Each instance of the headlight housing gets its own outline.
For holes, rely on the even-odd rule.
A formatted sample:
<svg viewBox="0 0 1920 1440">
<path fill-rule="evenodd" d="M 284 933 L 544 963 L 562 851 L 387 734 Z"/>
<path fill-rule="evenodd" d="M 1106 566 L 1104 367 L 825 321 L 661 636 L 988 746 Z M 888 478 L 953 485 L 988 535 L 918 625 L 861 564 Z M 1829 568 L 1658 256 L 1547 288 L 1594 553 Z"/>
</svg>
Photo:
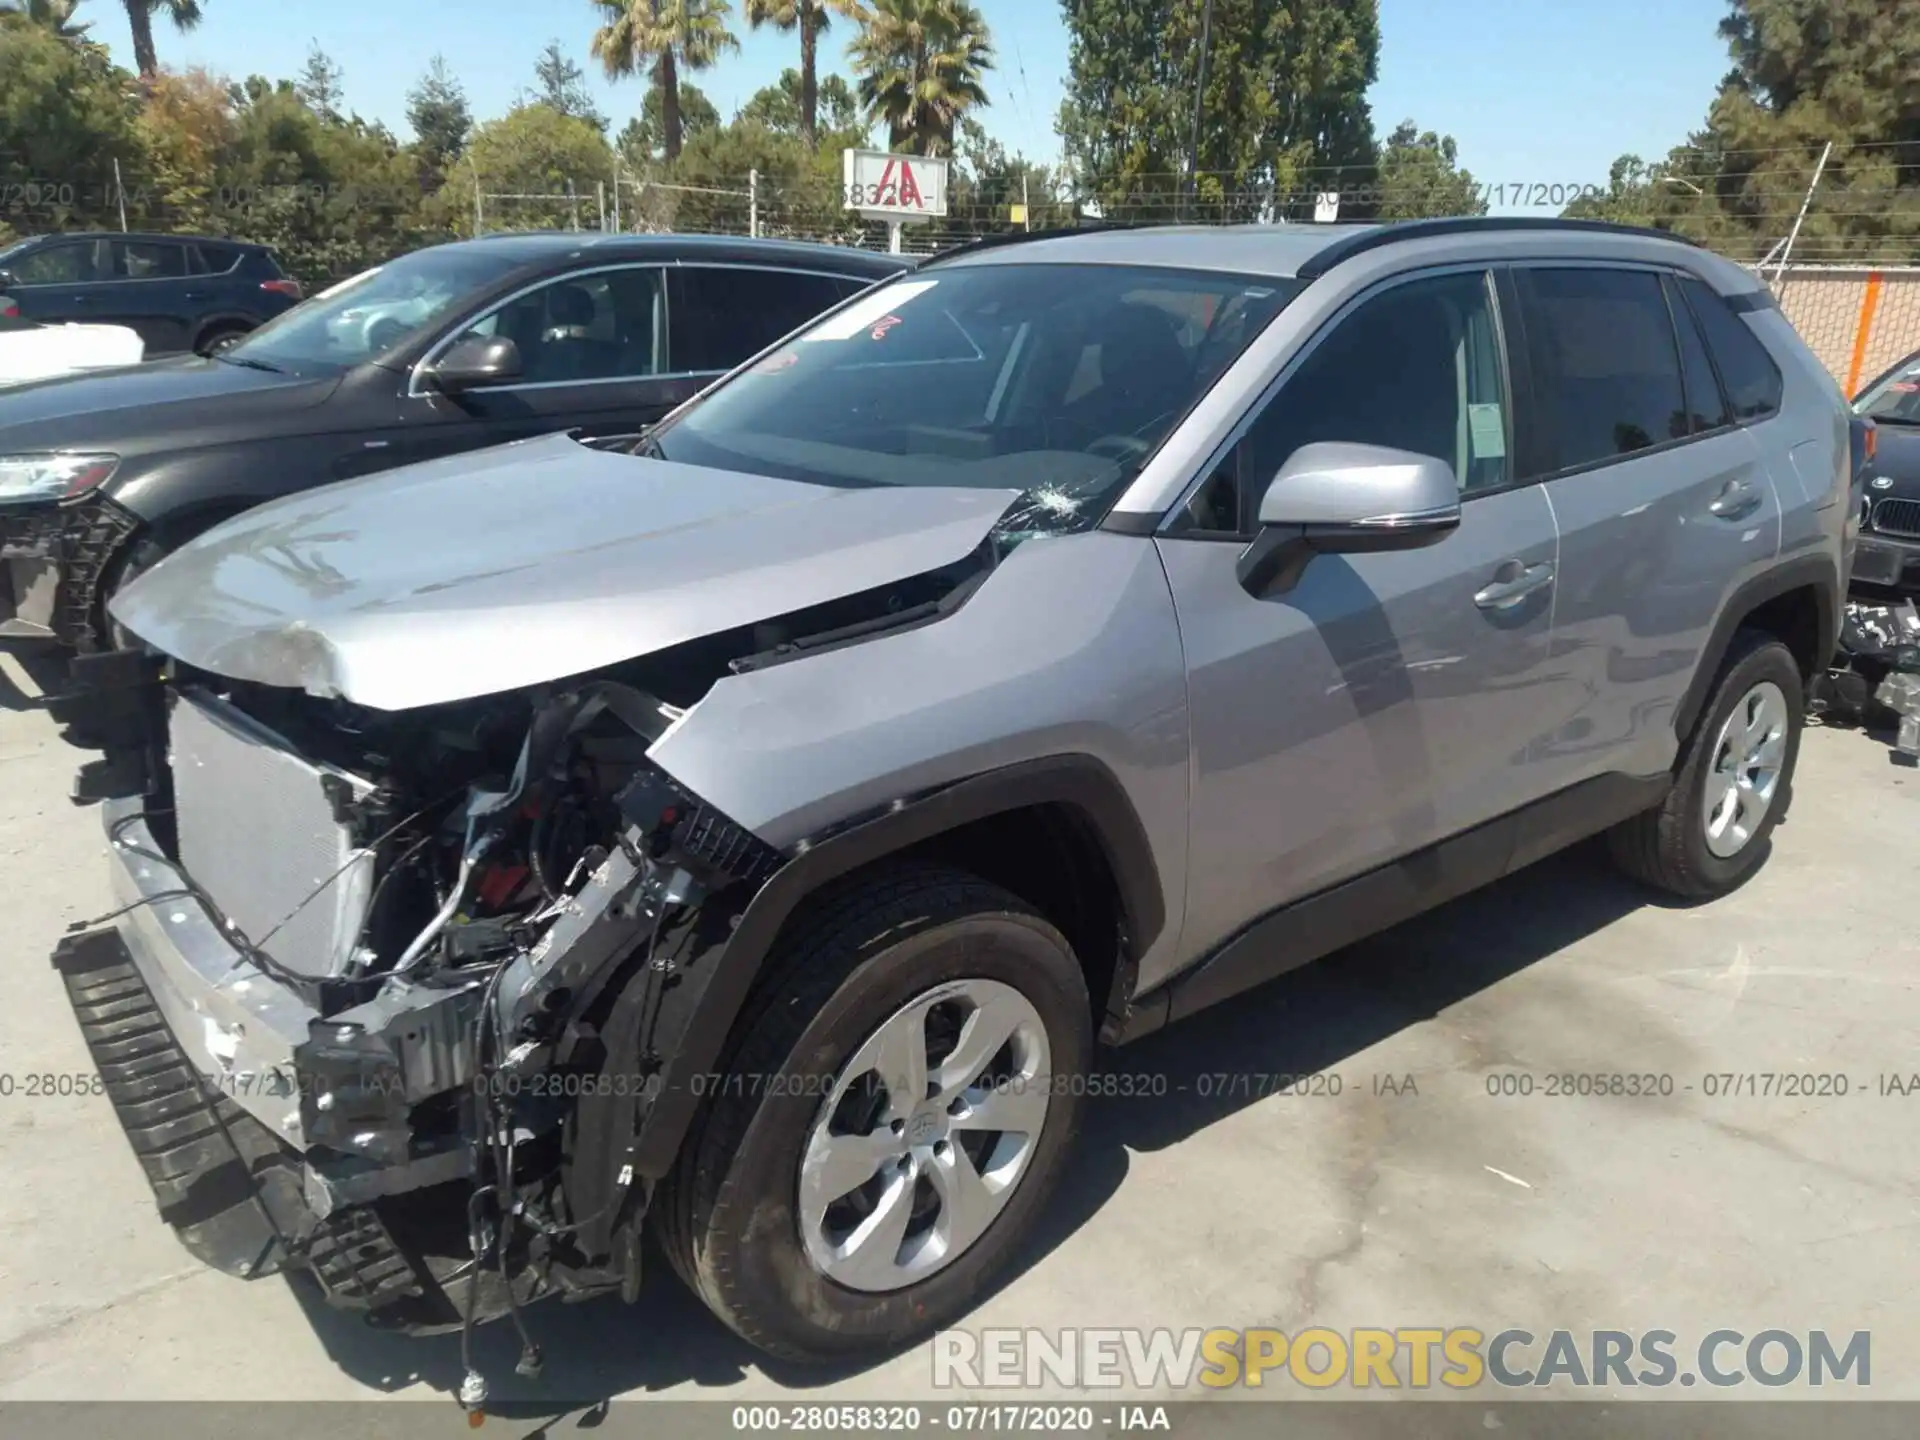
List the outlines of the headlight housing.
<svg viewBox="0 0 1920 1440">
<path fill-rule="evenodd" d="M 99 453 L 46 453 L 18 455 L 0 455 L 0 503 L 73 498 L 105 482 L 117 467 L 119 456 Z"/>
</svg>

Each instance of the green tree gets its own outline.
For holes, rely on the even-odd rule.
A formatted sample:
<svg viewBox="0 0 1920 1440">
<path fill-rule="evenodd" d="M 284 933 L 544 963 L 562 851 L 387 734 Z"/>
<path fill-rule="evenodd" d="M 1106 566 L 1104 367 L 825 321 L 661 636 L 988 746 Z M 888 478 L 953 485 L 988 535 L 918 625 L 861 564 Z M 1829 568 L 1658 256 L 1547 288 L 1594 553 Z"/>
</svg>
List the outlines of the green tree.
<svg viewBox="0 0 1920 1440">
<path fill-rule="evenodd" d="M 984 85 L 985 73 L 993 67 L 994 55 L 989 28 L 979 11 L 965 0 L 874 0 L 861 14 L 861 31 L 848 50 L 859 81 L 858 94 L 871 119 L 887 123 L 890 149 L 928 155 L 951 155 L 957 126 L 967 111 L 990 104 Z"/>
<path fill-rule="evenodd" d="M 313 41 L 310 45 L 300 78 L 295 82 L 295 90 L 305 104 L 324 120 L 337 123 L 344 118 L 340 108 L 344 100 L 343 71 L 339 64 Z"/>
<path fill-rule="evenodd" d="M 0 6 L 0 21 L 17 20 L 47 30 L 60 39 L 81 40 L 91 28 L 91 23 L 72 23 L 79 0 L 6 0 Z"/>
<path fill-rule="evenodd" d="M 1058 124 L 1080 191 L 1114 217 L 1166 218 L 1183 208 L 1182 192 L 1190 188 L 1203 212 L 1217 218 L 1254 219 L 1283 196 L 1288 214 L 1303 205 L 1309 212 L 1314 191 L 1347 189 L 1371 175 L 1375 141 L 1365 92 L 1376 77 L 1379 37 L 1377 0 L 1214 0 L 1198 132 L 1197 175 L 1189 176 L 1205 0 L 1061 0 L 1069 32 L 1069 76 Z"/>
<path fill-rule="evenodd" d="M 356 119 L 334 121 L 315 113 L 290 81 L 253 77 L 229 90 L 234 112 L 232 138 L 219 165 L 222 228 L 236 237 L 272 245 L 288 269 L 311 288 L 325 285 L 438 237 L 425 232 L 412 160 L 384 127 Z"/>
<path fill-rule="evenodd" d="M 103 46 L 62 40 L 51 30 L 9 19 L 0 30 L 0 174 L 19 207 L 15 221 L 36 230 L 86 227 L 106 223 L 116 212 L 112 163 L 117 158 L 128 186 L 142 184 L 146 170 L 145 149 L 126 73 L 112 65 Z"/>
<path fill-rule="evenodd" d="M 423 190 L 433 191 L 443 183 L 447 171 L 461 152 L 472 129 L 473 119 L 463 86 L 448 68 L 443 56 L 436 54 L 407 99 L 407 120 L 416 137 L 415 148 Z"/>
<path fill-rule="evenodd" d="M 820 35 L 828 29 L 834 14 L 853 19 L 860 14 L 859 0 L 745 0 L 745 15 L 752 28 L 769 25 L 783 32 L 798 30 L 801 44 L 801 65 L 799 73 L 799 134 L 810 147 L 816 143 L 819 111 L 819 94 L 817 78 L 817 46 Z"/>
<path fill-rule="evenodd" d="M 1719 28 L 1734 64 L 1708 108 L 1705 125 L 1656 164 L 1625 155 L 1615 162 L 1606 193 L 1577 202 L 1566 213 L 1645 223 L 1677 231 L 1747 261 L 1769 254 L 1787 237 L 1826 146 L 1833 145 L 1793 254 L 1811 260 L 1910 259 L 1920 251 L 1920 36 L 1905 6 L 1876 0 L 1733 0 Z"/>
<path fill-rule="evenodd" d="M 816 129 L 809 137 L 803 122 L 803 82 L 799 71 L 788 67 L 774 84 L 760 88 L 741 108 L 738 119 L 758 121 L 777 133 L 796 135 L 816 145 L 824 141 L 833 149 L 864 145 L 868 135 L 857 94 L 843 77 L 830 73 L 816 84 Z"/>
<path fill-rule="evenodd" d="M 592 39 L 591 52 L 602 63 L 609 78 L 626 78 L 645 70 L 660 93 L 662 149 L 669 164 L 678 158 L 685 137 L 680 100 L 680 73 L 710 69 L 722 52 L 738 50 L 738 41 L 726 25 L 730 8 L 726 0 L 594 0 L 605 20 Z"/>
<path fill-rule="evenodd" d="M 438 216 L 471 231 L 477 176 L 482 195 L 482 211 L 487 229 L 564 229 L 596 223 L 596 186 L 613 181 L 613 150 L 599 129 L 583 118 L 563 114 L 544 103 L 520 104 L 504 116 L 480 125 L 474 132 L 463 163 L 453 170 L 441 195 Z M 538 201 L 488 201 L 485 194 L 546 195 L 554 198 Z"/>
<path fill-rule="evenodd" d="M 142 80 L 150 81 L 159 71 L 153 32 L 153 19 L 156 14 L 164 14 L 182 33 L 195 28 L 203 16 L 198 0 L 123 0 L 129 21 L 137 70 Z"/>
<path fill-rule="evenodd" d="M 228 83 L 201 68 L 183 72 L 162 71 L 151 83 L 137 119 L 151 157 L 151 192 L 135 192 L 143 222 L 154 227 L 206 232 L 225 222 L 218 214 L 222 199 L 221 172 L 230 162 L 235 142 L 235 114 Z"/>
<path fill-rule="evenodd" d="M 523 103 L 535 103 L 544 105 L 560 114 L 588 121 L 604 134 L 609 122 L 593 102 L 582 68 L 564 53 L 558 40 L 548 42 L 535 64 L 536 85 L 523 98 Z"/>
<path fill-rule="evenodd" d="M 665 146 L 661 91 L 650 86 L 643 102 L 641 113 L 624 126 L 616 142 L 616 148 L 629 168 L 643 173 L 665 160 Z M 698 134 L 721 128 L 722 122 L 716 107 L 698 86 L 682 81 L 679 90 L 683 144 Z"/>
<path fill-rule="evenodd" d="M 779 133 L 758 120 L 743 116 L 730 124 L 690 137 L 673 171 L 673 181 L 692 189 L 670 193 L 662 204 L 650 204 L 645 219 L 656 227 L 746 234 L 751 216 L 745 181 L 750 172 L 758 172 L 760 226 L 763 234 L 812 239 L 853 239 L 859 224 L 842 209 L 838 153 L 809 147 L 797 133 Z"/>
<path fill-rule="evenodd" d="M 1043 229 L 1073 224 L 1075 210 L 1058 175 L 1018 153 L 1010 154 L 972 118 L 962 118 L 950 184 L 948 230 L 960 236 L 999 233 L 1020 228 Z M 1027 213 L 1024 226 L 1012 220 L 1012 206 L 1025 205 Z"/>
<path fill-rule="evenodd" d="M 1454 138 L 1420 131 L 1414 121 L 1405 120 L 1394 130 L 1380 152 L 1371 208 L 1375 218 L 1384 221 L 1439 217 L 1485 215 L 1488 207 L 1471 173 L 1459 167 Z"/>
</svg>

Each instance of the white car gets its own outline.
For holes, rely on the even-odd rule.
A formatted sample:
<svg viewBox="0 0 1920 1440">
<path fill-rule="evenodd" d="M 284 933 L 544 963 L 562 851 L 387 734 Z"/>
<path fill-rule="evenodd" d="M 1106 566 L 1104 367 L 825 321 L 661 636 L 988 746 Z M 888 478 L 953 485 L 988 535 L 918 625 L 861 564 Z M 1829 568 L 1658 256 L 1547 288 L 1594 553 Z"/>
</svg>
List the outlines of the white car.
<svg viewBox="0 0 1920 1440">
<path fill-rule="evenodd" d="M 144 360 L 144 343 L 138 332 L 123 326 L 100 324 L 48 324 L 12 317 L 0 317 L 0 387 L 80 372 L 137 364 Z"/>
</svg>

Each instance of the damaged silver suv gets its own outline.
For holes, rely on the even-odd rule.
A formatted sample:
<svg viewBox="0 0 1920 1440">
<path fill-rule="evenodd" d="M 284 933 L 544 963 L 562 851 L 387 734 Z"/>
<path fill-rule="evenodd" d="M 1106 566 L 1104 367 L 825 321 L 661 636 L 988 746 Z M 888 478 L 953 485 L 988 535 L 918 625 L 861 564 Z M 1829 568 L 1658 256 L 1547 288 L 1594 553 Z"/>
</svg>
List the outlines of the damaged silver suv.
<svg viewBox="0 0 1920 1440">
<path fill-rule="evenodd" d="M 636 1293 L 647 1221 L 683 1279 L 740 1335 L 778 1356 L 819 1359 L 897 1344 L 955 1319 L 1014 1255 L 1061 1174 L 1101 1045 L 1125 1042 L 1600 831 L 1635 876 L 1690 898 L 1724 893 L 1759 865 L 1788 802 L 1807 680 L 1827 663 L 1847 561 L 1854 461 L 1844 400 L 1749 272 L 1668 237 L 1605 226 L 1487 219 L 1373 227 L 1100 230 L 977 244 L 854 298 L 713 385 L 624 454 L 549 436 L 270 502 L 211 530 L 126 588 L 112 612 L 144 648 L 82 661 L 61 712 L 102 753 L 75 793 L 103 804 L 121 913 L 62 942 L 55 963 L 164 1216 L 206 1261 L 242 1276 L 306 1267 L 336 1303 L 415 1331 L 464 1326 L 550 1294 Z"/>
</svg>

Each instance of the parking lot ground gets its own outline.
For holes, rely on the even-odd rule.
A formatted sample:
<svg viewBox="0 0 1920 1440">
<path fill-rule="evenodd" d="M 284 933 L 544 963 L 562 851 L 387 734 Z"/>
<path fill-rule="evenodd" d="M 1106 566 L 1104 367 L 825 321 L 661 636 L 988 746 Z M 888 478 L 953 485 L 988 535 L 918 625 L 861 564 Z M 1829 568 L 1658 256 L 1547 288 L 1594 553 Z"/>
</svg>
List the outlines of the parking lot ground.
<svg viewBox="0 0 1920 1440">
<path fill-rule="evenodd" d="M 1920 1073 L 1920 773 L 1891 763 L 1887 745 L 1858 732 L 1810 728 L 1792 811 L 1761 874 L 1735 896 L 1693 909 L 1656 904 L 1585 850 L 1564 855 L 1111 1057 L 1113 1097 L 1095 1101 L 1049 1223 L 1013 1277 L 964 1322 L 966 1327 L 1418 1327 L 1674 1330 L 1684 1349 L 1714 1330 L 1871 1331 L 1873 1398 L 1920 1398 L 1920 1094 L 1882 1093 Z M 65 927 L 108 909 L 98 817 L 66 800 L 75 757 L 17 687 L 0 680 L 0 1069 L 17 1079 L 0 1110 L 0 1400 L 441 1398 L 459 1383 L 457 1340 L 386 1338 L 329 1313 L 296 1281 L 242 1282 L 201 1269 L 164 1227 L 104 1097 L 27 1097 L 20 1076 L 88 1072 L 88 1057 L 46 956 Z M 515 1381 L 510 1327 L 489 1327 L 476 1342 L 503 1399 L 540 1407 L 625 1396 L 743 1400 L 932 1397 L 929 1347 L 826 1377 L 770 1366 L 711 1319 L 656 1262 L 639 1305 L 543 1306 L 528 1313 L 548 1358 L 543 1382 Z M 1782 1075 L 1802 1076 L 1845 1095 L 1772 1095 Z M 1639 1097 L 1549 1077 L 1638 1077 Z M 1276 1078 L 1300 1072 L 1328 1077 L 1293 1094 Z"/>
</svg>

